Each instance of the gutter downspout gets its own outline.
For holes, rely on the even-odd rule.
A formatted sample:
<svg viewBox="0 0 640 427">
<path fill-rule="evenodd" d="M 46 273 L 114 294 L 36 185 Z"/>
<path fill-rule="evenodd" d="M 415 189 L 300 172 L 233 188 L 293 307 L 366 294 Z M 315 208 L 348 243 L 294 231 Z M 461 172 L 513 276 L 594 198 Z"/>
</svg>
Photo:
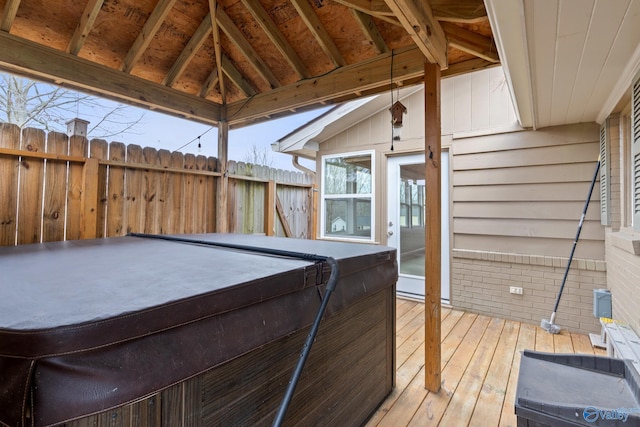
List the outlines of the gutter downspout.
<svg viewBox="0 0 640 427">
<path fill-rule="evenodd" d="M 316 173 L 316 172 L 304 166 L 299 163 L 299 156 L 297 155 L 292 155 L 292 163 L 295 168 L 305 173 L 312 175 L 315 181 Z"/>
</svg>

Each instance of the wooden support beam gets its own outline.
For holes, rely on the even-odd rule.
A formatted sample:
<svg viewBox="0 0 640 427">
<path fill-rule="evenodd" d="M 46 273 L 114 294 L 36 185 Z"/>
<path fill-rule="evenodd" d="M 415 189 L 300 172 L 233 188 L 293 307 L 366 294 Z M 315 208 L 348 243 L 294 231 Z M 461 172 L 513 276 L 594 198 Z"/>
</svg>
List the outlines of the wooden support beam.
<svg viewBox="0 0 640 427">
<path fill-rule="evenodd" d="M 438 392 L 441 386 L 441 221 L 441 107 L 440 97 L 441 81 L 440 68 L 438 64 L 425 63 L 425 151 L 426 205 L 425 260 L 425 386 L 429 391 Z"/>
<path fill-rule="evenodd" d="M 439 64 L 442 69 L 446 69 L 448 65 L 447 50 L 447 42 L 445 34 L 440 25 L 433 15 L 429 2 L 417 0 L 385 0 L 387 4 L 394 14 L 400 21 L 405 29 L 426 57 L 429 62 Z"/>
<path fill-rule="evenodd" d="M 222 175 L 217 181 L 217 195 L 216 212 L 216 232 L 221 233 L 225 233 L 229 232 L 228 217 L 228 172 L 227 168 L 228 160 L 228 134 L 229 126 L 227 120 L 221 120 L 218 126 L 218 153 L 217 153 L 219 168 Z"/>
<path fill-rule="evenodd" d="M 304 80 L 291 85 L 281 87 L 266 93 L 258 94 L 249 99 L 239 101 L 229 104 L 227 112 L 231 124 L 258 119 L 264 115 L 264 111 L 269 111 L 274 115 L 283 112 L 296 109 L 327 100 L 334 100 L 342 96 L 352 96 L 356 92 L 365 92 L 370 89 L 388 90 L 391 62 L 391 51 L 362 62 L 339 68 L 321 77 Z M 422 78 L 424 71 L 424 55 L 415 47 L 393 50 L 393 72 L 394 80 L 401 81 L 413 78 Z"/>
<path fill-rule="evenodd" d="M 99 202 L 98 197 L 98 189 L 99 163 L 98 159 L 88 158 L 84 164 L 82 175 L 81 209 L 80 226 L 80 237 L 84 239 L 97 238 L 97 218 Z"/>
<path fill-rule="evenodd" d="M 269 180 L 266 186 L 265 191 L 265 198 L 264 221 L 264 231 L 267 236 L 275 236 L 275 200 L 277 196 L 276 193 L 276 184 L 274 180 Z"/>
<path fill-rule="evenodd" d="M 156 109 L 163 112 L 209 124 L 217 124 L 222 109 L 219 104 L 155 83 L 122 72 L 51 48 L 45 47 L 31 41 L 0 31 L 0 68 L 39 80 L 43 80 L 105 97 L 120 102 L 127 102 L 133 105 Z"/>
</svg>

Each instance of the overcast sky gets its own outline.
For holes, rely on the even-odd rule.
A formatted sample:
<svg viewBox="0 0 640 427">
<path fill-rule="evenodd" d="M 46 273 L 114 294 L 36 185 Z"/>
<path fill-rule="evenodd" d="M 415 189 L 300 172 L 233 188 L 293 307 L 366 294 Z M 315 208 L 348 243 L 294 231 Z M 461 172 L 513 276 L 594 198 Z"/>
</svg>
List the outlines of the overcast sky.
<svg viewBox="0 0 640 427">
<path fill-rule="evenodd" d="M 147 110 L 139 110 L 145 115 L 137 129 L 144 129 L 142 133 L 121 135 L 113 139 L 126 144 L 134 143 L 143 146 L 150 146 L 160 149 L 176 150 L 186 153 L 202 154 L 208 156 L 217 156 L 217 129 L 214 127 Z M 229 131 L 229 160 L 244 161 L 253 144 L 259 147 L 266 147 L 269 151 L 273 160 L 273 167 L 288 170 L 294 170 L 290 155 L 271 152 L 270 144 L 281 138 L 324 112 L 326 108 L 316 110 L 237 129 Z M 300 161 L 307 167 L 315 168 L 315 163 Z M 201 149 L 198 149 L 198 136 L 200 136 Z"/>
</svg>

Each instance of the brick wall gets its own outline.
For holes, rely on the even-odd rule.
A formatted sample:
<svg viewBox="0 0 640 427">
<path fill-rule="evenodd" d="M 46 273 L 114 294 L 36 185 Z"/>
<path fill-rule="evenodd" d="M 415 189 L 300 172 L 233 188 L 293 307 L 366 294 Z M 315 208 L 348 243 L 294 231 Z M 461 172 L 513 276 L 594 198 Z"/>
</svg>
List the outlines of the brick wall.
<svg viewBox="0 0 640 427">
<path fill-rule="evenodd" d="M 539 325 L 542 318 L 548 320 L 553 310 L 558 291 L 561 285 L 568 258 L 454 249 L 452 254 L 451 295 L 451 303 L 453 307 L 488 315 L 506 318 Z M 599 332 L 599 323 L 593 315 L 593 289 L 605 288 L 606 273 L 605 262 L 601 260 L 587 260 L 574 258 L 559 306 L 555 323 L 571 331 L 584 333 Z M 510 286 L 520 287 L 524 290 L 522 295 L 510 294 Z"/>
</svg>

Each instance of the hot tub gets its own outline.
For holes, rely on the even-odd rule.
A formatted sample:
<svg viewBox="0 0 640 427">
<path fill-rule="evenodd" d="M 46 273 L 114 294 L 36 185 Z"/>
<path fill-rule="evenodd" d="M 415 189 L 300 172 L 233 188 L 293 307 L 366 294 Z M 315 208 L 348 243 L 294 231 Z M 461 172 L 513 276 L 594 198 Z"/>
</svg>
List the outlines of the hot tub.
<svg viewBox="0 0 640 427">
<path fill-rule="evenodd" d="M 330 273 L 326 263 L 197 244 L 128 236 L 115 238 L 61 242 L 0 248 L 0 421 L 10 426 L 87 425 L 108 421 L 112 425 L 271 425 L 322 297 Z M 337 260 L 341 274 L 284 421 L 288 425 L 357 425 L 364 422 L 392 389 L 395 375 L 395 284 L 398 274 L 394 249 L 379 246 L 242 235 L 205 234 L 182 237 L 207 242 L 250 246 L 329 256 Z"/>
</svg>

